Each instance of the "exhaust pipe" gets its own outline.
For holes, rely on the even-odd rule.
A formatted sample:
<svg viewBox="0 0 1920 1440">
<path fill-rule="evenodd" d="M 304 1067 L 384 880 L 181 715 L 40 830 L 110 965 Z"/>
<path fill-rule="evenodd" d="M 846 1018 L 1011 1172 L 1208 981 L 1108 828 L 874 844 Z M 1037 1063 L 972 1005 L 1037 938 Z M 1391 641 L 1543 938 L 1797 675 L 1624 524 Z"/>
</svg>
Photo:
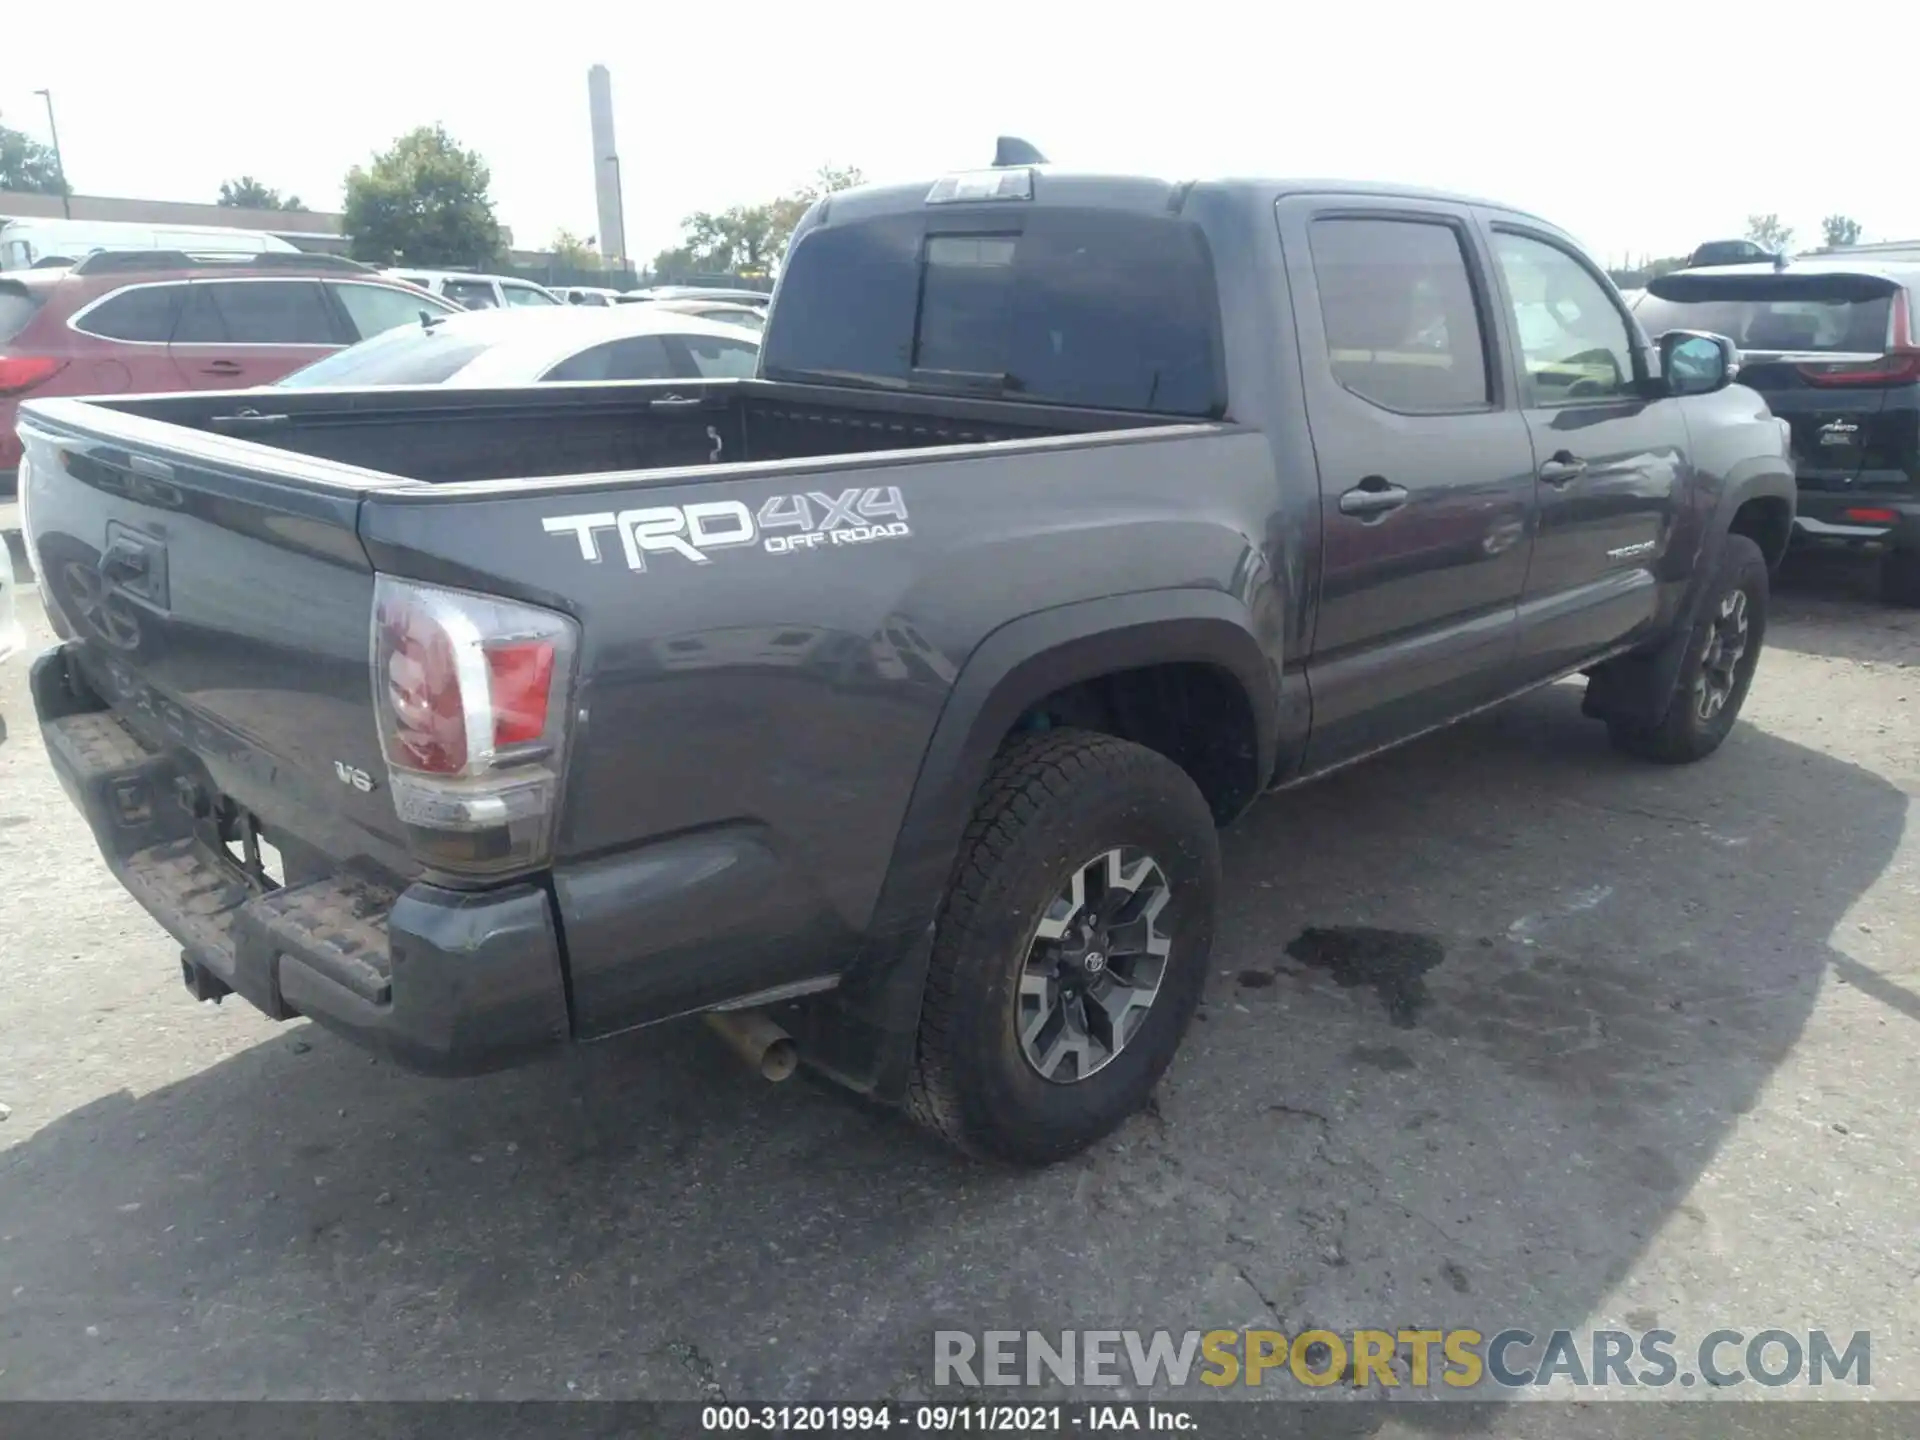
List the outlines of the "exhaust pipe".
<svg viewBox="0 0 1920 1440">
<path fill-rule="evenodd" d="M 720 1035 L 748 1066 L 770 1082 L 785 1081 L 796 1071 L 798 1060 L 796 1043 L 786 1031 L 760 1011 L 712 1011 L 705 1014 L 706 1023 Z"/>
</svg>

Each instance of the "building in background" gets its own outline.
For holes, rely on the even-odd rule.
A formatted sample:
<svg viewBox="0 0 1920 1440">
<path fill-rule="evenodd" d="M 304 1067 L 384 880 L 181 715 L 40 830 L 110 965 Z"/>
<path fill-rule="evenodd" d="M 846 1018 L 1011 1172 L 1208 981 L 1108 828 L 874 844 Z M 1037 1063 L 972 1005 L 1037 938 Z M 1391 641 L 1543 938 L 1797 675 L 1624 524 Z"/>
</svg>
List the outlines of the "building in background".
<svg viewBox="0 0 1920 1440">
<path fill-rule="evenodd" d="M 625 269 L 627 262 L 621 169 L 614 132 L 610 75 L 605 65 L 594 65 L 588 72 L 589 111 L 593 147 L 599 250 L 610 266 Z"/>
</svg>

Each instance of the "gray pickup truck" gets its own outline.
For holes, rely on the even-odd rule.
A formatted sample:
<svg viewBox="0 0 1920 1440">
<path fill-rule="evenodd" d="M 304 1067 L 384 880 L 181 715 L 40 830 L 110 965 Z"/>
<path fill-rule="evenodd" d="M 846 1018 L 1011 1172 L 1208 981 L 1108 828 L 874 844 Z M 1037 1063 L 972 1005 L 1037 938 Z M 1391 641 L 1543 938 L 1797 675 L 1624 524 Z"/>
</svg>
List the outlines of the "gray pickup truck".
<svg viewBox="0 0 1920 1440">
<path fill-rule="evenodd" d="M 1784 428 L 1734 376 L 1729 342 L 1693 332 L 1647 340 L 1593 261 L 1551 225 L 1511 209 L 1435 194 L 1354 185 L 1100 177 L 1014 165 L 822 199 L 790 245 L 755 379 L 502 389 L 284 390 L 26 403 L 25 519 L 61 644 L 35 662 L 31 684 L 48 752 L 120 881 L 180 941 L 189 989 L 316 1022 L 420 1070 L 468 1073 L 701 1012 L 773 1069 L 777 1050 L 910 1112 L 966 1151 L 1036 1164 L 1074 1152 L 1139 1108 L 1173 1056 L 1202 991 L 1220 883 L 1216 831 L 1265 791 L 1297 783 L 1565 675 L 1587 674 L 1586 706 L 1625 751 L 1664 763 L 1706 757 L 1727 737 L 1751 681 L 1795 501 Z"/>
</svg>

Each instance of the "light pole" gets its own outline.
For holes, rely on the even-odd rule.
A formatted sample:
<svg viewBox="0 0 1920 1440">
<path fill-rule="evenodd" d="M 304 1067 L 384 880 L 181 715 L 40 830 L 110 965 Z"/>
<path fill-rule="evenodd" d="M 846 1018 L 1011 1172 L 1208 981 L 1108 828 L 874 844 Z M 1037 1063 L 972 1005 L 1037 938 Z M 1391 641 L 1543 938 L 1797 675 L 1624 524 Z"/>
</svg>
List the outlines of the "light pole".
<svg viewBox="0 0 1920 1440">
<path fill-rule="evenodd" d="M 41 89 L 34 92 L 45 100 L 60 192 L 64 218 L 71 219 L 69 192 L 65 177 L 64 168 L 55 120 L 53 103 L 49 89 Z"/>
<path fill-rule="evenodd" d="M 615 171 L 616 203 L 616 219 L 618 230 L 618 242 L 620 266 L 622 270 L 628 269 L 626 252 L 627 238 L 625 233 L 623 184 L 619 158 L 617 154 L 611 154 L 604 157 L 605 162 L 611 164 Z"/>
</svg>

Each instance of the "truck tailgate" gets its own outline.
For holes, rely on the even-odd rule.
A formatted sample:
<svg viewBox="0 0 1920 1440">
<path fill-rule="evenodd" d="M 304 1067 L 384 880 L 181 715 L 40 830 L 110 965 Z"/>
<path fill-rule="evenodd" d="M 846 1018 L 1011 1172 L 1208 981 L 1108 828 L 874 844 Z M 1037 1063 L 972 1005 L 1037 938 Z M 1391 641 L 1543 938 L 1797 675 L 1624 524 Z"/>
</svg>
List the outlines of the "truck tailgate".
<svg viewBox="0 0 1920 1440">
<path fill-rule="evenodd" d="M 386 787 L 354 784 L 355 776 L 381 773 L 368 658 L 374 576 L 354 526 L 364 490 L 399 480 L 302 458 L 299 476 L 275 474 L 272 457 L 253 446 L 224 464 L 231 443 L 197 435 L 194 459 L 169 450 L 163 435 L 148 443 L 136 434 L 169 429 L 135 417 L 111 416 L 105 434 L 40 415 L 21 428 L 27 451 L 20 486 L 51 616 L 88 682 L 147 747 L 185 760 L 176 799 L 190 807 L 230 802 L 299 868 L 370 868 L 396 879 L 413 869 Z"/>
</svg>

